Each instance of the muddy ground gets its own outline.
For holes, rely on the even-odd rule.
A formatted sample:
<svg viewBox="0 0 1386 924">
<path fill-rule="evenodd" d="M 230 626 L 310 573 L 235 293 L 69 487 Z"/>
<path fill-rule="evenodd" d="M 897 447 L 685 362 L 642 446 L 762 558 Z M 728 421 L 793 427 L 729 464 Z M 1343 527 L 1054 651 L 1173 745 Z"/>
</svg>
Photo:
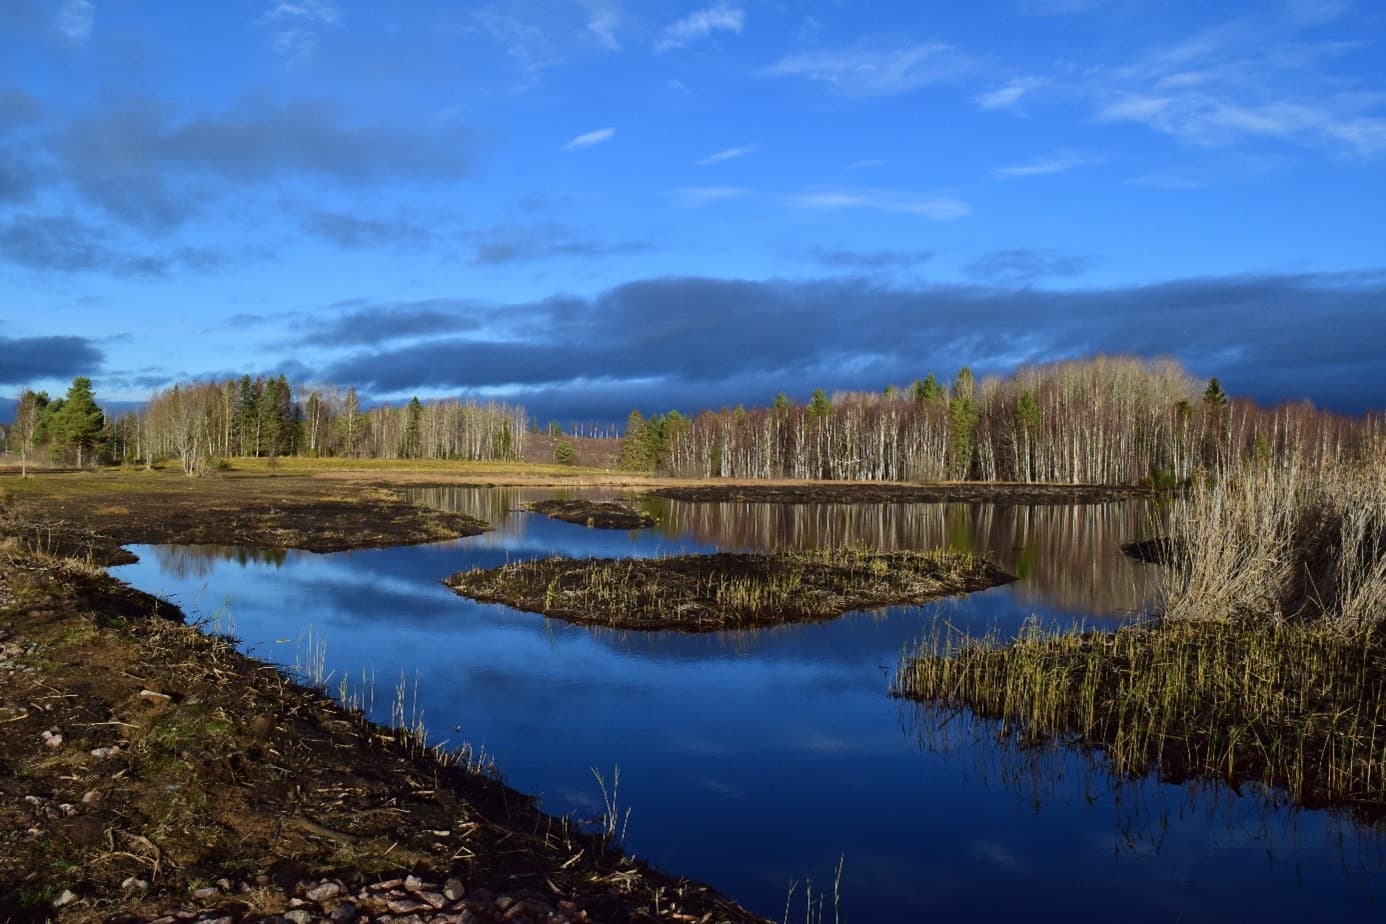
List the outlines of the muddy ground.
<svg viewBox="0 0 1386 924">
<path fill-rule="evenodd" d="M 182 613 L 109 577 L 98 566 L 120 560 L 123 542 L 215 542 L 323 550 L 440 539 L 479 531 L 485 525 L 461 516 L 414 508 L 389 488 L 348 486 L 292 477 L 183 479 L 169 474 L 50 475 L 44 484 L 0 484 L 0 922 L 49 919 L 79 922 L 104 920 L 230 921 L 448 921 L 761 921 L 704 886 L 675 879 L 624 857 L 618 848 L 575 822 L 541 813 L 531 798 L 504 786 L 491 770 L 429 752 L 408 732 L 380 727 L 182 621 Z M 387 703 L 394 691 L 381 689 L 374 696 Z"/>
</svg>

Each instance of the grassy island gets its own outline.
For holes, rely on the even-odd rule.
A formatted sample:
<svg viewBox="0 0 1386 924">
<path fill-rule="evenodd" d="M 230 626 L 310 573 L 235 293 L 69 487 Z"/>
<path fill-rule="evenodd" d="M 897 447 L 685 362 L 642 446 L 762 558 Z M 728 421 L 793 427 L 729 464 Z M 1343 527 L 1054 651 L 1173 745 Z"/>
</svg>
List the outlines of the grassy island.
<svg viewBox="0 0 1386 924">
<path fill-rule="evenodd" d="M 830 619 L 852 610 L 899 604 L 916 604 L 940 597 L 979 590 L 1014 580 L 990 562 L 954 552 L 881 552 L 864 549 L 835 549 L 822 551 L 677 556 L 649 559 L 548 559 L 508 564 L 491 570 L 474 569 L 452 575 L 444 582 L 459 594 L 485 602 L 495 602 L 573 622 L 634 629 L 672 629 L 695 632 Z"/>
<path fill-rule="evenodd" d="M 657 520 L 652 516 L 618 501 L 595 501 L 578 498 L 574 499 L 553 499 L 523 504 L 522 509 L 543 514 L 549 517 L 571 523 L 597 528 L 626 530 L 648 528 L 655 525 Z"/>
</svg>

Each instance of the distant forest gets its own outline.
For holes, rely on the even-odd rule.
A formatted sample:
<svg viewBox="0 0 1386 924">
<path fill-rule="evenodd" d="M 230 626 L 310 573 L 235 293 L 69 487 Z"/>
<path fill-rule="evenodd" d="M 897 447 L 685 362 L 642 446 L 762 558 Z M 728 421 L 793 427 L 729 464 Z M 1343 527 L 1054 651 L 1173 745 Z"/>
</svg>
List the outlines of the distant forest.
<svg viewBox="0 0 1386 924">
<path fill-rule="evenodd" d="M 175 459 L 188 475 L 206 472 L 221 460 L 239 457 L 322 456 L 393 459 L 516 460 L 523 456 L 528 416 L 523 407 L 506 403 L 454 399 L 424 402 L 416 398 L 397 406 L 382 404 L 363 410 L 354 388 L 294 387 L 284 378 L 243 378 L 181 384 L 154 393 L 141 410 L 114 419 L 88 413 L 80 427 L 66 423 L 74 404 L 94 408 L 90 379 L 77 378 L 66 397 L 54 400 L 28 390 L 21 395 L 10 435 L 11 450 L 27 455 L 42 449 L 55 462 L 83 464 L 83 460 L 132 465 L 147 465 Z"/>
<path fill-rule="evenodd" d="M 1379 418 L 1344 418 L 1301 403 L 1269 409 L 1229 397 L 1217 379 L 1197 380 L 1174 361 L 1103 356 L 1021 368 L 1009 376 L 976 380 L 966 367 L 946 385 L 931 376 L 877 393 L 817 391 L 802 404 L 781 394 L 769 406 L 701 411 L 690 418 L 676 411 L 647 418 L 635 410 L 626 421 L 619 456 L 620 468 L 690 477 L 935 481 L 953 479 L 1034 482 L 1178 484 L 1200 472 L 1300 453 L 1320 459 L 1354 457 L 1381 434 Z M 234 457 L 323 456 L 357 458 L 510 461 L 524 458 L 528 436 L 540 429 L 522 405 L 465 398 L 362 407 L 354 388 L 295 386 L 279 377 L 185 383 L 154 393 L 141 411 L 107 419 L 96 404 L 89 379 L 77 378 L 64 398 L 24 391 L 7 444 L 26 461 L 37 451 L 58 463 L 147 465 L 175 459 L 187 474 L 198 474 Z M 561 437 L 552 443 L 556 462 L 574 462 L 573 446 Z"/>
</svg>

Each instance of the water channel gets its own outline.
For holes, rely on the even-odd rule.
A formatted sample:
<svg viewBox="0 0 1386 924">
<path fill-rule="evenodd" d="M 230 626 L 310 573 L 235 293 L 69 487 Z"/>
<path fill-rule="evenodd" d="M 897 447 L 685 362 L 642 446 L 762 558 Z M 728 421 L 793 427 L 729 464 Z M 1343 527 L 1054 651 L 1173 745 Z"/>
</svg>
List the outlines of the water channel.
<svg viewBox="0 0 1386 924">
<path fill-rule="evenodd" d="M 899 655 L 941 619 L 960 631 L 1013 633 L 1027 618 L 1061 625 L 1114 627 L 1146 607 L 1154 585 L 1148 569 L 1121 556 L 1119 543 L 1145 534 L 1148 513 L 1140 502 L 1088 506 L 695 504 L 649 499 L 660 526 L 637 533 L 588 529 L 516 510 L 520 502 L 553 495 L 537 490 L 419 488 L 418 501 L 486 518 L 494 531 L 454 542 L 323 555 L 209 547 L 132 547 L 141 560 L 114 573 L 233 634 L 252 655 L 286 666 L 305 657 L 306 632 L 325 642 L 327 669 L 354 681 L 373 675 L 381 719 L 399 677 L 406 677 L 433 737 L 484 749 L 511 786 L 540 796 L 547 811 L 595 819 L 603 809 L 594 767 L 609 783 L 617 767 L 626 848 L 670 872 L 706 881 L 758 912 L 780 921 L 795 882 L 793 920 L 802 919 L 806 879 L 818 895 L 830 891 L 840 862 L 842 920 L 857 922 L 1114 913 L 1124 920 L 1324 919 L 1378 916 L 1386 877 L 1386 839 L 1340 815 L 1279 807 L 1259 793 L 1108 777 L 1097 758 L 1064 748 L 1022 750 L 998 740 L 988 724 L 894 700 L 886 694 Z M 962 547 L 987 555 L 1022 578 L 1012 585 L 928 605 L 851 614 L 833 622 L 720 634 L 634 633 L 573 626 L 455 596 L 439 580 L 455 570 L 543 556 L 634 556 L 846 544 L 892 548 Z"/>
</svg>

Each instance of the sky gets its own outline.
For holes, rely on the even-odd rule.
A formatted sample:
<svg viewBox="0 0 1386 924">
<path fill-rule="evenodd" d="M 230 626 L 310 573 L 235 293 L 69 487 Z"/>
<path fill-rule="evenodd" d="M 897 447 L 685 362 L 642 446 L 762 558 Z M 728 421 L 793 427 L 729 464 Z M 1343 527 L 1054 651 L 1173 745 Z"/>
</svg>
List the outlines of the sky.
<svg viewBox="0 0 1386 924">
<path fill-rule="evenodd" d="M 776 395 L 904 385 L 929 373 L 1004 374 L 1019 365 L 1105 353 L 1178 357 L 1192 372 L 1266 404 L 1301 399 L 1350 414 L 1386 406 L 1386 6 L 1347 0 L 1267 0 L 1249 4 L 1107 0 L 979 0 L 975 3 L 601 0 L 457 2 L 0 0 L 0 402 L 28 386 L 60 393 L 74 375 L 88 375 L 107 406 L 136 402 L 180 380 L 283 373 L 296 382 L 354 386 L 370 401 L 464 395 L 518 401 L 542 419 L 621 420 L 629 412 L 767 403 Z"/>
</svg>

